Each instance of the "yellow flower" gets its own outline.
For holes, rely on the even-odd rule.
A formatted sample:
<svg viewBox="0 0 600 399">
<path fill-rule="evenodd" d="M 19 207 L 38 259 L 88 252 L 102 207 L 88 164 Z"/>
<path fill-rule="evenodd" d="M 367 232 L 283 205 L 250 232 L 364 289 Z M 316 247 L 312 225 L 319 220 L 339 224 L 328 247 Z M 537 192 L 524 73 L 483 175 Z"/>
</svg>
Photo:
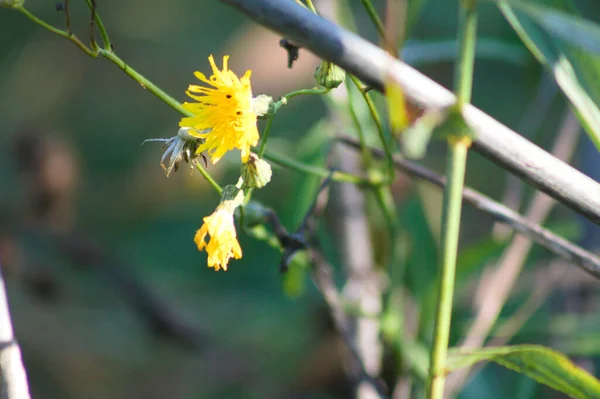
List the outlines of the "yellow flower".
<svg viewBox="0 0 600 399">
<path fill-rule="evenodd" d="M 213 214 L 204 218 L 204 223 L 196 233 L 194 240 L 199 250 L 201 251 L 206 248 L 208 255 L 208 266 L 214 268 L 216 272 L 221 269 L 227 270 L 228 261 L 232 258 L 239 259 L 242 257 L 242 251 L 238 241 L 234 221 L 234 214 L 235 208 L 243 202 L 244 196 L 241 190 L 234 199 L 225 200 L 221 202 Z M 205 240 L 207 233 L 210 236 L 208 244 Z"/>
<path fill-rule="evenodd" d="M 195 115 L 183 118 L 180 122 L 180 127 L 191 127 L 189 133 L 205 140 L 198 148 L 198 152 L 207 151 L 213 163 L 217 163 L 227 151 L 237 148 L 241 150 L 242 161 L 246 162 L 250 154 L 250 148 L 257 145 L 259 137 L 257 126 L 257 116 L 252 106 L 252 94 L 250 82 L 251 71 L 247 71 L 240 79 L 228 68 L 228 56 L 223 57 L 223 70 L 218 69 L 211 54 L 209 58 L 213 74 L 208 80 L 202 72 L 195 72 L 195 76 L 204 83 L 213 87 L 190 85 L 186 94 L 197 102 L 183 104 L 184 108 Z"/>
</svg>

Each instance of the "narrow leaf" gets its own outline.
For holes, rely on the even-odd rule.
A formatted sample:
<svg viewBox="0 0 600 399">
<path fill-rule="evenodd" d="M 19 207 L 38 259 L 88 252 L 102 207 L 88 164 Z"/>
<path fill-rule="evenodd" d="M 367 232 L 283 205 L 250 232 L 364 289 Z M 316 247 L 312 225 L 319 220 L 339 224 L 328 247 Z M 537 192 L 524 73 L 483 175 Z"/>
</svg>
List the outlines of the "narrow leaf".
<svg viewBox="0 0 600 399">
<path fill-rule="evenodd" d="M 541 6 L 518 1 L 510 1 L 510 4 L 519 10 L 523 11 L 548 32 L 555 36 L 580 47 L 585 50 L 600 54 L 600 26 L 579 16 L 562 11 L 555 8 Z"/>
<path fill-rule="evenodd" d="M 591 375 L 571 362 L 565 355 L 545 347 L 534 345 L 499 347 L 469 350 L 461 349 L 451 349 L 448 356 L 447 372 L 465 367 L 469 367 L 481 361 L 490 361 L 529 377 L 556 390 L 578 399 L 589 399 L 600 398 L 600 382 Z"/>
<path fill-rule="evenodd" d="M 547 8 L 511 1 L 503 0 L 498 3 L 499 8 L 520 38 L 538 60 L 549 69 L 560 88 L 572 104 L 581 123 L 596 146 L 600 151 L 600 90 L 597 85 L 600 80 L 600 57 L 594 53 L 585 51 L 580 47 L 564 41 L 561 37 L 566 35 L 567 28 L 564 28 L 561 36 L 556 36 L 556 30 L 546 30 L 547 19 L 545 19 L 544 25 L 540 24 L 540 12 Z M 559 1 L 554 5 L 564 10 L 563 15 L 572 12 L 572 8 L 566 3 Z M 513 4 L 522 12 L 517 15 L 512 8 Z M 586 29 L 591 29 L 588 25 Z"/>
</svg>

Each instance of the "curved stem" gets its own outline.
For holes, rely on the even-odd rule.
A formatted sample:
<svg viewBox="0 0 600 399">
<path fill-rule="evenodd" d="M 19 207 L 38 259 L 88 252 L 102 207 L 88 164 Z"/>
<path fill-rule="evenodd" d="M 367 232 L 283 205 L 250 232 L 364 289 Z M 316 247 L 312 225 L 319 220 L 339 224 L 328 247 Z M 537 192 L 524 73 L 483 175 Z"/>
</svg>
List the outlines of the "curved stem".
<svg viewBox="0 0 600 399">
<path fill-rule="evenodd" d="M 261 143 L 258 154 L 259 158 L 262 158 L 264 153 L 266 149 L 266 145 L 270 132 L 274 117 L 274 115 L 271 115 L 268 119 L 263 130 L 262 138 Z"/>
<path fill-rule="evenodd" d="M 86 4 L 87 3 L 90 10 L 94 9 L 94 22 L 100 33 L 104 46 L 105 50 L 112 50 L 112 45 L 105 27 L 102 20 L 100 16 L 95 8 L 95 6 L 91 0 L 86 0 Z"/>
<path fill-rule="evenodd" d="M 348 75 L 363 97 L 370 111 L 372 118 L 375 123 L 382 146 L 386 154 L 386 158 L 390 182 L 395 177 L 395 170 L 393 162 L 393 156 L 390 144 L 386 138 L 380 115 L 379 114 L 367 90 L 365 92 L 365 87 L 354 75 Z"/>
<path fill-rule="evenodd" d="M 324 88 L 325 87 L 319 88 L 315 87 L 311 89 L 302 89 L 294 91 L 291 92 L 283 96 L 282 99 L 284 99 L 288 100 L 295 97 L 302 95 L 321 94 L 327 94 L 332 89 Z"/>
</svg>

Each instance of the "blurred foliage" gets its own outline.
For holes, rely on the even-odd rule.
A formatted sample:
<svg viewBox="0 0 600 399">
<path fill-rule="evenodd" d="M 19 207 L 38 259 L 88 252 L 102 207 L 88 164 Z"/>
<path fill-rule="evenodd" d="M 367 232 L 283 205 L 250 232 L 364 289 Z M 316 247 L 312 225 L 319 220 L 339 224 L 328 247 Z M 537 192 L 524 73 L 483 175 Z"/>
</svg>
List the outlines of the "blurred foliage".
<svg viewBox="0 0 600 399">
<path fill-rule="evenodd" d="M 280 254 L 265 243 L 240 234 L 244 258 L 231 263 L 228 273 L 216 273 L 206 267 L 206 254 L 197 252 L 192 239 L 204 216 L 212 212 L 219 198 L 199 175 L 183 167 L 167 180 L 159 165 L 161 151 L 158 144 L 141 144 L 145 138 L 174 136 L 180 115 L 160 102 L 106 60 L 89 58 L 69 42 L 42 29 L 15 12 L 0 10 L 0 246 L 15 329 L 24 354 L 33 396 L 45 399 L 84 398 L 347 398 L 351 388 L 344 371 L 336 334 L 321 296 L 308 281 L 306 270 L 296 264 L 285 277 L 278 270 Z M 242 15 L 216 1 L 177 0 L 150 3 L 141 0 L 99 1 L 99 9 L 119 56 L 180 101 L 196 70 L 207 71 L 207 55 L 231 54 L 232 69 L 238 73 L 253 69 L 253 92 L 277 96 L 291 90 L 312 87 L 314 70 L 320 61 L 302 49 L 293 69 L 287 69 L 287 53 L 278 47 L 279 37 L 244 19 Z M 418 377 L 423 368 L 422 343 L 428 344 L 434 308 L 441 192 L 401 176 L 393 187 L 401 230 L 396 244 L 401 249 L 402 275 L 391 273 L 387 317 L 389 332 L 406 327 L 415 330 L 419 344 L 408 339 L 392 343 L 397 352 L 415 360 L 409 367 Z M 509 126 L 518 126 L 544 72 L 493 3 L 481 2 L 480 37 L 474 80 L 473 104 Z M 597 286 L 569 267 L 570 279 L 559 282 L 510 342 L 544 344 L 576 356 L 575 361 L 593 370 L 600 350 Z M 445 86 L 451 87 L 457 1 L 410 1 L 410 32 L 402 57 Z M 318 97 L 301 97 L 290 102 L 275 118 L 269 146 L 310 165 L 325 165 L 329 142 L 337 127 L 328 122 L 329 107 Z M 467 207 L 463 212 L 457 298 L 451 344 L 458 342 L 471 318 L 474 286 L 484 267 L 499 256 L 509 240 L 491 237 L 492 220 Z M 253 197 L 276 210 L 286 228 L 294 230 L 314 200 L 321 180 L 274 166 L 272 182 Z M 548 398 L 549 391 L 514 373 L 491 364 L 468 383 L 461 398 Z M 505 172 L 475 153 L 469 159 L 466 183 L 494 198 L 502 197 Z M 535 250 L 528 259 L 524 274 L 499 321 L 509 320 L 536 284 L 536 274 L 553 260 L 545 251 Z M 551 104 L 538 132 L 521 132 L 548 149 L 567 101 L 562 97 Z M 336 222 L 325 216 L 319 231 L 320 244 L 341 278 L 343 268 L 331 225 Z M 548 224 L 570 239 L 579 239 L 579 218 L 557 206 Z M 28 0 L 28 9 L 56 26 L 64 25 L 64 15 L 50 2 Z M 70 1 L 71 19 L 78 36 L 86 38 L 88 11 L 84 3 Z M 236 155 L 208 169 L 220 181 L 232 181 L 239 173 Z M 360 4 L 349 0 L 361 34 L 376 42 L 376 33 Z M 422 163 L 437 171 L 443 170 L 445 150 L 440 143 L 432 142 Z M 597 2 L 581 1 L 577 4 L 587 19 L 600 15 Z M 416 326 L 398 325 L 405 307 L 418 314 Z M 381 215 L 372 217 L 374 242 L 385 232 Z M 408 291 L 412 306 L 395 306 L 396 293 Z M 385 372 L 406 367 L 386 359 Z M 594 90 L 596 82 L 583 81 L 584 90 Z M 358 118 L 364 122 L 367 111 L 357 106 Z M 47 195 L 57 200 L 48 214 Z M 383 109 L 383 97 L 374 93 L 375 102 Z M 379 210 L 369 202 L 369 211 L 375 215 Z M 384 0 L 373 2 L 382 11 Z M 389 385 L 395 382 L 383 372 Z M 167 321 L 150 315 L 162 314 Z"/>
</svg>

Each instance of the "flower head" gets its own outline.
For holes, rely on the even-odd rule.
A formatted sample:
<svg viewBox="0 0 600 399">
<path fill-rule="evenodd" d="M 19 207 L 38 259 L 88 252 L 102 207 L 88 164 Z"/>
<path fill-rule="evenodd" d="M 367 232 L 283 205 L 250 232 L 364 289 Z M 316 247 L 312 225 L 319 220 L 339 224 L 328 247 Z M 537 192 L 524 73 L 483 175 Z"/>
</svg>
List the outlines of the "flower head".
<svg viewBox="0 0 600 399">
<path fill-rule="evenodd" d="M 199 250 L 201 251 L 206 248 L 208 255 L 208 266 L 214 268 L 216 272 L 221 269 L 227 270 L 228 263 L 231 258 L 240 259 L 242 256 L 242 251 L 238 241 L 234 221 L 234 212 L 237 207 L 242 204 L 244 197 L 242 190 L 236 190 L 238 194 L 228 196 L 225 189 L 223 199 L 213 214 L 204 218 L 204 223 L 196 233 L 194 240 Z M 204 240 L 208 234 L 210 236 L 208 243 Z"/>
<path fill-rule="evenodd" d="M 259 135 L 257 127 L 257 115 L 253 108 L 252 94 L 250 82 L 251 71 L 247 71 L 240 79 L 228 67 L 228 56 L 223 57 L 223 70 L 218 70 L 212 55 L 208 58 L 212 68 L 213 75 L 208 78 L 200 72 L 195 72 L 195 76 L 208 86 L 190 85 L 186 94 L 198 102 L 184 103 L 183 107 L 195 115 L 181 119 L 180 126 L 193 128 L 188 133 L 205 140 L 199 147 L 198 151 L 207 151 L 213 163 L 218 162 L 226 152 L 236 148 L 241 150 L 242 161 L 246 162 L 250 154 L 250 148 L 258 143 Z"/>
</svg>

